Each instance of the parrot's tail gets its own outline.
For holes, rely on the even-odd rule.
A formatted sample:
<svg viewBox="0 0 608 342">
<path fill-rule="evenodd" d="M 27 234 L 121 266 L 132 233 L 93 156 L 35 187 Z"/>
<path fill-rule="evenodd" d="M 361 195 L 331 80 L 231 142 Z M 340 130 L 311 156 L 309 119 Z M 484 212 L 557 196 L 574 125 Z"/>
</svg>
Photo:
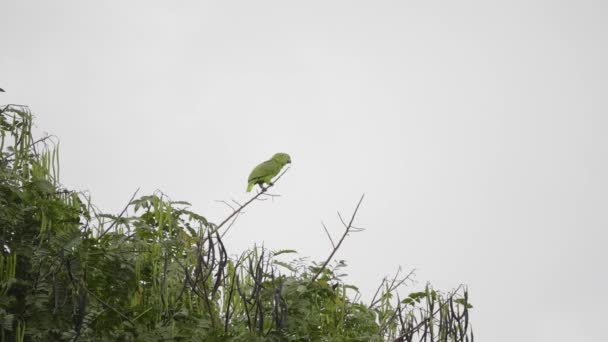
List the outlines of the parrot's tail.
<svg viewBox="0 0 608 342">
<path fill-rule="evenodd" d="M 252 190 L 255 185 L 255 183 L 251 182 L 253 183 L 249 183 L 246 191 L 249 192 Z"/>
</svg>

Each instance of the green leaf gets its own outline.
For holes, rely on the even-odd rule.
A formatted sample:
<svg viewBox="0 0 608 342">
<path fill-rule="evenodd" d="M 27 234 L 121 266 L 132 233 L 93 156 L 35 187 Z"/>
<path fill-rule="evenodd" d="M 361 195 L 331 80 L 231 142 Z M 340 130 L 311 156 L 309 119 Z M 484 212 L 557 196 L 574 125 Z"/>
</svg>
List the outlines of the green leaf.
<svg viewBox="0 0 608 342">
<path fill-rule="evenodd" d="M 189 202 L 185 201 L 173 201 L 169 203 L 172 205 L 180 205 L 191 206 L 191 204 Z"/>
<path fill-rule="evenodd" d="M 297 251 L 295 250 L 289 249 L 285 249 L 287 250 L 280 250 L 274 253 L 273 256 L 277 256 L 283 254 L 288 254 L 297 253 Z"/>
<path fill-rule="evenodd" d="M 421 299 L 426 297 L 426 292 L 413 292 L 415 293 L 410 293 L 408 297 L 409 297 L 415 300 L 419 301 Z"/>
<path fill-rule="evenodd" d="M 411 298 L 407 298 L 403 300 L 402 299 L 401 303 L 406 305 L 410 305 L 414 306 L 415 305 L 415 301 Z"/>
<path fill-rule="evenodd" d="M 272 262 L 276 265 L 277 265 L 281 266 L 293 272 L 297 271 L 290 265 L 286 263 L 278 261 L 277 262 L 276 260 Z"/>
<path fill-rule="evenodd" d="M 344 288 L 356 290 L 354 291 L 359 292 L 359 288 L 353 285 L 343 285 Z"/>
<path fill-rule="evenodd" d="M 474 307 L 470 304 L 466 302 L 464 298 L 458 298 L 460 299 L 455 299 L 454 302 L 458 304 L 466 306 L 467 309 L 470 309 Z"/>
</svg>

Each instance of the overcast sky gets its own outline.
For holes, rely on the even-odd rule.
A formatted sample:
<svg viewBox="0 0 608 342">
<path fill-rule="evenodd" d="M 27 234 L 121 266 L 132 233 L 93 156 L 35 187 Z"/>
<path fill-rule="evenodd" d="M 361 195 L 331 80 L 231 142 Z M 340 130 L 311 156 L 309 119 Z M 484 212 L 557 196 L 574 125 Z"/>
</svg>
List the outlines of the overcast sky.
<svg viewBox="0 0 608 342">
<path fill-rule="evenodd" d="M 320 261 L 331 249 L 320 222 L 324 221 L 335 235 L 342 233 L 335 211 L 349 215 L 363 192 L 366 196 L 357 223 L 368 230 L 351 236 L 336 257 L 350 263 L 348 282 L 358 284 L 368 299 L 382 277 L 401 267 L 417 270 L 415 290 L 428 282 L 445 291 L 467 283 L 475 309 L 471 320 L 478 341 L 604 341 L 607 299 L 608 153 L 608 7 L 605 1 L 169 1 L 0 1 L 0 88 L 0 103 L 28 104 L 37 118 L 38 131 L 59 136 L 62 182 L 71 189 L 89 190 L 95 203 L 108 212 L 118 212 L 139 186 L 143 195 L 159 189 L 175 200 L 186 200 L 211 221 L 220 222 L 230 211 L 216 200 L 246 200 L 246 178 L 253 167 L 276 152 L 290 152 L 294 164 L 274 190 L 283 197 L 252 205 L 226 238 L 234 253 L 256 243 L 275 249 L 291 248 Z"/>
</svg>

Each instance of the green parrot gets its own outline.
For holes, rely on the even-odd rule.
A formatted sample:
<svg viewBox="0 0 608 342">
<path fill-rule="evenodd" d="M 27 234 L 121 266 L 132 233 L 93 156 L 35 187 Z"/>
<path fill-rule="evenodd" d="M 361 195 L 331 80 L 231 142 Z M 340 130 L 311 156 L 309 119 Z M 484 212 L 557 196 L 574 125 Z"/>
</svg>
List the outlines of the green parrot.
<svg viewBox="0 0 608 342">
<path fill-rule="evenodd" d="M 289 155 L 285 153 L 276 153 L 271 159 L 264 162 L 255 167 L 251 173 L 248 178 L 248 183 L 247 192 L 250 192 L 256 184 L 259 184 L 262 188 L 264 183 L 272 185 L 271 181 L 280 171 L 286 164 L 291 163 L 291 159 Z"/>
</svg>

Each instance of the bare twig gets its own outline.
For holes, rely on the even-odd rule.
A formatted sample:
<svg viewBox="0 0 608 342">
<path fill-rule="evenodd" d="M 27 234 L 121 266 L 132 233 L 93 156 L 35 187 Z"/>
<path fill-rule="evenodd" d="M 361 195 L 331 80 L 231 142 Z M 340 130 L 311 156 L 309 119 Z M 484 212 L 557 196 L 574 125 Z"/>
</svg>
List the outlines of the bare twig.
<svg viewBox="0 0 608 342">
<path fill-rule="evenodd" d="M 409 272 L 403 279 L 397 280 L 398 276 L 401 271 L 400 267 L 391 281 L 387 292 L 391 292 L 401 286 L 405 281 L 409 280 L 411 276 L 415 273 L 415 269 Z M 382 295 L 377 300 L 376 298 L 380 291 L 380 290 L 385 283 L 387 283 L 387 278 L 385 277 L 376 291 L 368 307 L 368 308 L 372 308 L 382 300 Z"/>
<path fill-rule="evenodd" d="M 222 203 L 229 207 L 232 211 L 236 210 L 231 204 L 224 200 L 215 200 L 215 202 Z"/>
<path fill-rule="evenodd" d="M 240 213 L 234 216 L 233 220 L 230 223 L 226 228 L 226 229 L 220 236 L 220 238 L 223 238 L 225 234 L 227 234 L 230 229 L 235 223 L 240 215 L 241 214 L 243 214 L 243 212 Z"/>
<path fill-rule="evenodd" d="M 319 276 L 327 266 L 341 245 L 348 234 L 351 230 L 352 225 L 356 216 L 360 206 L 364 198 L 365 194 L 363 194 L 360 199 L 354 211 L 348 224 L 346 224 L 339 213 L 337 213 L 345 227 L 345 231 L 341 238 L 335 246 L 329 256 L 322 265 L 317 272 L 311 279 L 311 282 L 314 282 Z"/>
<path fill-rule="evenodd" d="M 92 291 L 85 287 L 83 287 L 90 295 L 103 305 L 105 306 L 116 313 L 122 318 L 127 321 L 133 326 L 135 326 L 135 323 L 129 318 L 124 314 L 119 311 L 103 300 L 95 295 Z"/>
<path fill-rule="evenodd" d="M 463 285 L 459 285 L 455 291 L 447 298 L 445 302 L 440 305 L 436 310 L 431 312 L 429 316 L 421 320 L 421 322 L 415 326 L 405 333 L 402 334 L 392 341 L 394 342 L 403 342 L 406 336 L 411 336 L 421 328 L 427 324 L 435 315 L 441 311 L 444 306 L 448 305 L 453 298 L 458 292 Z"/>
<path fill-rule="evenodd" d="M 123 209 L 117 218 L 113 221 L 109 227 L 98 236 L 99 239 L 105 235 L 107 233 L 116 225 L 119 220 L 125 213 L 139 191 L 140 189 L 138 188 L 131 197 L 129 201 L 125 207 Z"/>
<path fill-rule="evenodd" d="M 327 228 L 323 222 L 321 222 L 322 225 L 331 243 L 333 248 L 335 248 L 336 247 L 334 242 Z"/>
<path fill-rule="evenodd" d="M 218 225 L 212 230 L 210 235 L 206 236 L 203 236 L 201 243 L 205 243 L 207 241 L 208 237 L 213 235 L 218 231 L 235 216 L 242 212 L 242 210 L 250 204 L 268 191 L 268 189 L 275 185 L 278 180 L 290 169 L 286 168 L 272 183 L 265 187 L 260 187 L 263 189 L 253 197 L 243 204 L 229 215 Z M 225 232 L 220 236 L 223 237 Z"/>
</svg>

